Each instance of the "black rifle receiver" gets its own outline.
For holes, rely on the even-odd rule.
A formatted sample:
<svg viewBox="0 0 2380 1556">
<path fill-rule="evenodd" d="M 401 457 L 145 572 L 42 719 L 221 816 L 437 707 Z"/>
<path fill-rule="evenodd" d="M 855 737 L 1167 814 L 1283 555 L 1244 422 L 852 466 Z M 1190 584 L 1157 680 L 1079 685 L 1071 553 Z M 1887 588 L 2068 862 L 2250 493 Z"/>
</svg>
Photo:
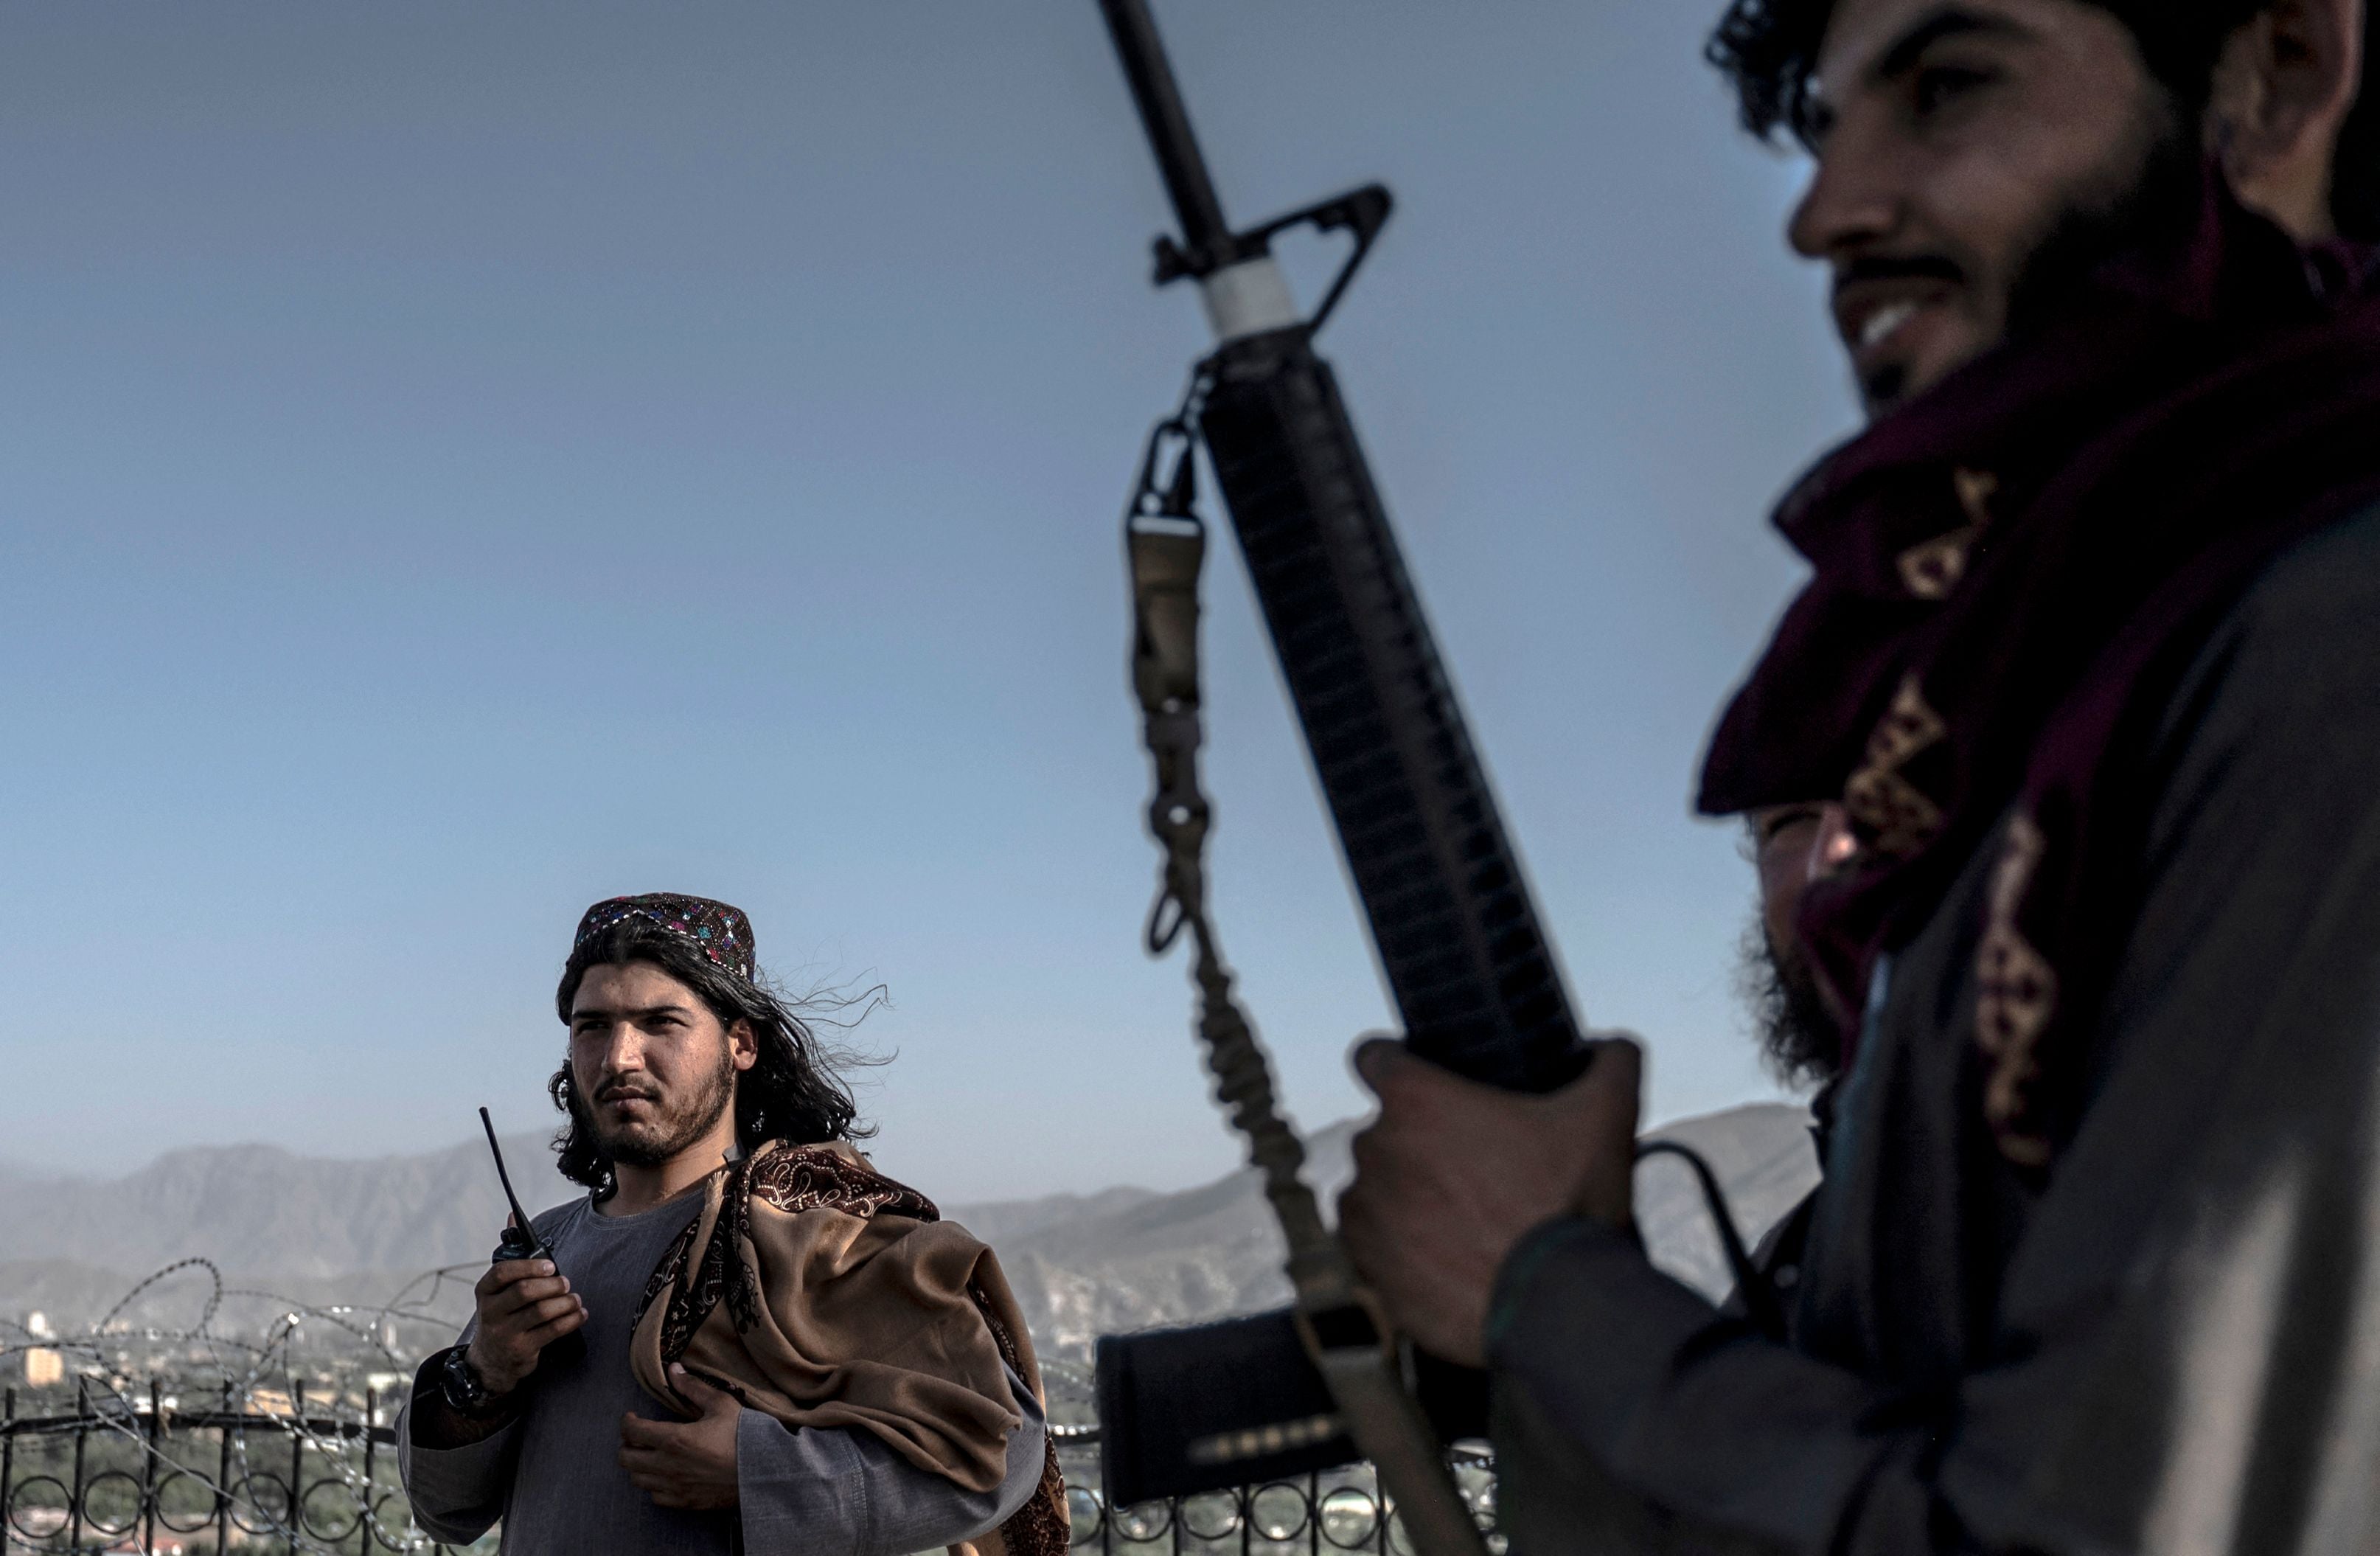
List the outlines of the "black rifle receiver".
<svg viewBox="0 0 2380 1556">
<path fill-rule="evenodd" d="M 1524 1092 L 1550 1091 L 1581 1073 L 1586 1051 L 1527 886 L 1332 372 L 1312 344 L 1389 213 L 1389 192 L 1374 185 L 1239 234 L 1231 230 L 1209 179 L 1145 0 L 1099 0 L 1184 232 L 1156 240 L 1157 281 L 1197 280 L 1220 344 L 1203 364 L 1196 423 L 1224 497 L 1410 1049 L 1469 1078 Z M 1101 1338 L 1097 1361 L 1106 1493 L 1115 1505 L 1295 1475 L 1356 1458 L 1287 1310 L 1197 1329 Z M 1297 225 L 1350 231 L 1354 250 L 1311 318 L 1299 316 L 1269 251 L 1274 235 Z M 1443 1437 L 1475 1434 L 1484 1417 L 1482 1379 L 1419 1358 L 1422 1400 Z"/>
</svg>

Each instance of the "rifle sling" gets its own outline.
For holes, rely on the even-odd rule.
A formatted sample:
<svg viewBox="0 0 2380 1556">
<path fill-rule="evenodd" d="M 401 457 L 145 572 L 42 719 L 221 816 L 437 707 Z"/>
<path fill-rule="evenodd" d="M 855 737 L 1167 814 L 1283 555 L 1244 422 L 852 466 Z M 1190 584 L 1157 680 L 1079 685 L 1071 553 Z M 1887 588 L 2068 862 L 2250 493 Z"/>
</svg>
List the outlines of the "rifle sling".
<svg viewBox="0 0 2380 1556">
<path fill-rule="evenodd" d="M 1364 1286 L 1302 1176 L 1305 1148 L 1279 1110 L 1269 1060 L 1233 993 L 1206 909 L 1204 855 L 1211 810 L 1199 784 L 1196 761 L 1201 735 L 1197 629 L 1205 531 L 1193 504 L 1193 408 L 1204 394 L 1202 378 L 1183 414 L 1159 429 L 1125 530 L 1135 601 L 1133 677 L 1157 780 L 1148 820 L 1164 852 L 1162 886 L 1146 929 L 1148 949 L 1160 954 L 1186 930 L 1192 940 L 1199 1033 L 1220 1100 L 1245 1142 L 1286 1243 L 1300 1334 L 1357 1446 L 1375 1465 L 1420 1556 L 1486 1556 L 1485 1542 L 1448 1469 L 1444 1453 L 1408 1386 L 1398 1343 L 1374 1295 Z M 1159 450 L 1169 435 L 1183 441 L 1174 478 L 1161 484 L 1155 479 Z"/>
</svg>

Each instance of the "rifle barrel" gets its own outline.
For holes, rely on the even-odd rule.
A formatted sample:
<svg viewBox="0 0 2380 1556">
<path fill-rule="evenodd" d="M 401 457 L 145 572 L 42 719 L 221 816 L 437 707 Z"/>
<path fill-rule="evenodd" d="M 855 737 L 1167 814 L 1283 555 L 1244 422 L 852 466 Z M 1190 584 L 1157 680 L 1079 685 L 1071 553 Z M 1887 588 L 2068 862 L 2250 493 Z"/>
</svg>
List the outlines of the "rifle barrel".
<svg viewBox="0 0 2380 1556">
<path fill-rule="evenodd" d="M 1100 5 L 1146 131 L 1181 225 L 1186 250 L 1200 274 L 1227 265 L 1238 257 L 1232 234 L 1146 0 L 1100 0 Z"/>
</svg>

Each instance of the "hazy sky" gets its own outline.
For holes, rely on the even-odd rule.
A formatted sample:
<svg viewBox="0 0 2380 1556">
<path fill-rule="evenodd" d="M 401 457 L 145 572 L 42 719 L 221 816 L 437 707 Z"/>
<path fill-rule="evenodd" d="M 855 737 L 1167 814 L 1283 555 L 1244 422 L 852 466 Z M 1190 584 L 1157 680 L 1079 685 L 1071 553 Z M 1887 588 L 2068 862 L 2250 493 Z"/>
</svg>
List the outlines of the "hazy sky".
<svg viewBox="0 0 2380 1556">
<path fill-rule="evenodd" d="M 1124 681 L 1125 600 L 1115 522 L 1142 439 L 1205 341 L 1193 294 L 1149 289 L 1145 249 L 1167 213 L 1092 0 L 879 0 L 872 4 L 16 5 L 0 52 L 0 1157 L 80 1171 L 128 1169 L 171 1145 L 258 1139 L 348 1156 L 459 1141 L 483 1101 L 512 1129 L 536 1125 L 561 1041 L 550 995 L 577 914 L 599 895 L 666 888 L 726 897 L 752 913 L 765 963 L 787 980 L 882 979 L 895 1001 L 856 1037 L 896 1059 L 863 1090 L 887 1168 L 949 1199 L 1196 1180 L 1236 1160 L 1195 1067 L 1184 968 L 1138 953 L 1156 859 L 1138 821 L 1148 778 Z M 1732 830 L 1688 818 L 1701 741 L 1797 576 L 1763 521 L 1768 503 L 1852 415 L 1809 275 L 1778 237 L 1801 170 L 1741 139 L 1697 46 L 1716 6 L 1539 0 L 1160 0 L 1160 11 L 1230 211 L 1245 222 L 1378 177 L 1401 202 L 1372 267 L 1326 334 L 1585 1013 L 1649 1038 L 1656 1118 L 1767 1096 L 1732 986 L 1751 883 Z M 1303 1122 L 1358 1110 L 1343 1052 L 1387 1007 L 1234 553 L 1210 568 L 1210 760 L 1220 932 Z M 1291 255 L 1310 298 L 1326 249 Z"/>
</svg>

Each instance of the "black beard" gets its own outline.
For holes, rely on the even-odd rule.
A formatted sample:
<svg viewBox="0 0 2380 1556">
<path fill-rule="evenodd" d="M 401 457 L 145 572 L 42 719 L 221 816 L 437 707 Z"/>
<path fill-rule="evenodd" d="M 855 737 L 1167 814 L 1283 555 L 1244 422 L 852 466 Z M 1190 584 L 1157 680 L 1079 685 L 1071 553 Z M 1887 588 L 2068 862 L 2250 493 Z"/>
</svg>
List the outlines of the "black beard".
<svg viewBox="0 0 2380 1556">
<path fill-rule="evenodd" d="M 2026 258 L 2011 286 L 2006 329 L 2011 340 L 2037 334 L 2087 298 L 2091 281 L 2109 261 L 2128 254 L 2150 254 L 2177 247 L 2188 239 L 2199 213 L 2205 175 L 2203 158 L 2177 120 L 2169 124 L 2150 152 L 2140 179 L 2114 199 L 2070 206 Z"/>
<path fill-rule="evenodd" d="M 1767 936 L 1763 920 L 1756 913 L 1742 941 L 1738 982 L 1752 1009 L 1762 1052 L 1773 1073 L 1788 1085 L 1829 1084 L 1840 1074 L 1842 1037 L 1804 963 L 1780 956 Z"/>
<path fill-rule="evenodd" d="M 665 1165 L 710 1132 L 733 1103 L 735 1069 L 728 1046 L 722 1041 L 718 1064 L 699 1091 L 680 1107 L 669 1111 L 636 1133 L 608 1131 L 574 1084 L 569 1096 L 574 1124 L 595 1142 L 600 1153 L 613 1163 L 649 1169 Z"/>
<path fill-rule="evenodd" d="M 1859 388 L 1864 403 L 1872 416 L 1880 415 L 1887 409 L 1899 405 L 1906 396 L 1910 370 L 1906 364 L 1895 362 L 1878 368 L 1860 381 Z"/>
<path fill-rule="evenodd" d="M 2136 180 L 2121 192 L 2078 201 L 2062 211 L 2020 264 L 2010 285 L 2002 335 L 2004 343 L 2034 338 L 2090 305 L 2093 282 L 2112 261 L 2131 254 L 2151 255 L 2180 248 L 2194 228 L 2204 193 L 2204 164 L 2192 140 L 2181 130 L 2180 116 L 2169 115 Z M 1909 395 L 1910 366 L 1891 361 L 1858 380 L 1858 389 L 1872 418 L 1900 406 Z M 1960 278 L 1959 267 L 1945 261 L 1949 277 Z"/>
</svg>

